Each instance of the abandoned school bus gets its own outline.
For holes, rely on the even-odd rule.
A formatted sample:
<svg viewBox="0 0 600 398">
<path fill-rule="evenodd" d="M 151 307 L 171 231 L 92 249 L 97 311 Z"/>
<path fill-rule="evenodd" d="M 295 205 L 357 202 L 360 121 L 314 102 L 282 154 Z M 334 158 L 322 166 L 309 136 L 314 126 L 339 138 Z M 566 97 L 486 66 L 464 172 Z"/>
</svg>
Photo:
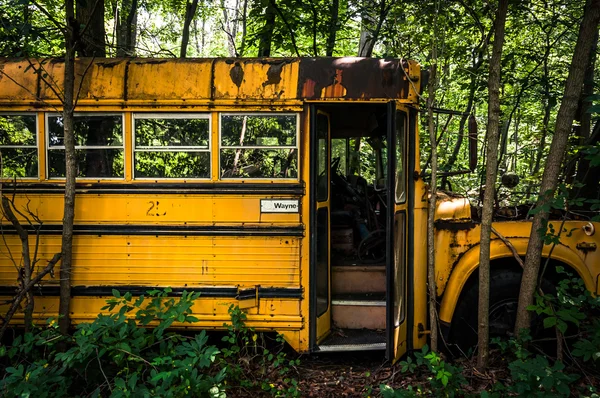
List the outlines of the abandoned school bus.
<svg viewBox="0 0 600 398">
<path fill-rule="evenodd" d="M 79 87 L 75 124 L 78 175 L 72 281 L 72 319 L 74 323 L 93 320 L 114 288 L 137 296 L 152 288 L 171 287 L 173 296 L 185 290 L 202 293 L 194 308 L 195 328 L 220 329 L 229 320 L 228 309 L 232 303 L 246 310 L 249 327 L 281 333 L 293 348 L 300 352 L 381 349 L 392 359 L 427 343 L 426 248 L 427 192 L 419 162 L 418 95 L 424 82 L 418 63 L 395 59 L 335 58 L 297 59 L 77 59 L 75 87 Z M 34 214 L 41 222 L 38 253 L 39 267 L 60 250 L 65 168 L 61 104 L 56 95 L 63 82 L 64 62 L 55 59 L 44 63 L 6 59 L 0 61 L 0 149 L 3 160 L 4 192 L 11 192 L 22 215 Z M 441 197 L 436 210 L 436 273 L 439 315 L 444 333 L 458 339 L 471 335 L 476 327 L 476 279 L 479 256 L 479 227 L 467 199 L 452 195 Z M 553 247 L 551 265 L 561 265 L 581 277 L 589 291 L 599 293 L 600 255 L 597 249 L 600 224 L 583 221 L 566 221 L 560 244 Z M 492 270 L 492 334 L 511 330 L 521 271 L 508 245 L 494 234 L 491 246 Z M 0 295 L 9 300 L 19 282 L 20 240 L 4 218 L 0 270 Z M 58 307 L 58 279 L 46 278 L 36 290 L 35 312 L 39 318 L 56 315 Z M 525 253 L 531 224 L 524 220 L 494 223 L 494 227 L 522 257 Z M 557 277 L 551 266 L 545 276 L 552 282 Z"/>
</svg>

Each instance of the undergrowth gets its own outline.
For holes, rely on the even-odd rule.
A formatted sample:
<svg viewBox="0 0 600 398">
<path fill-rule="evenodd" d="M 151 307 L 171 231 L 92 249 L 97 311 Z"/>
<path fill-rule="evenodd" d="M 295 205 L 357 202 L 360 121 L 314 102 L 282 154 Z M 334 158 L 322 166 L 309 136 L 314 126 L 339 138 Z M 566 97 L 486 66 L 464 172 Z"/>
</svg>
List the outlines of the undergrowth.
<svg viewBox="0 0 600 398">
<path fill-rule="evenodd" d="M 263 333 L 257 333 L 245 326 L 245 314 L 238 308 L 232 306 L 229 310 L 232 320 L 221 348 L 211 344 L 205 331 L 186 335 L 170 329 L 176 321 L 182 326 L 199 322 L 192 314 L 192 307 L 199 294 L 184 292 L 180 298 L 169 297 L 170 289 L 150 291 L 136 299 L 129 293 L 122 295 L 115 289 L 103 310 L 108 312 L 97 316 L 92 322 L 79 324 L 72 336 L 63 336 L 59 333 L 54 319 L 50 319 L 46 326 L 16 337 L 10 346 L 0 346 L 0 357 L 4 366 L 4 376 L 0 381 L 0 395 L 27 397 L 146 397 L 150 396 L 171 397 L 182 397 L 186 396 L 220 398 L 226 397 L 229 391 L 244 390 L 250 394 L 283 397 L 296 397 L 300 394 L 293 373 L 297 360 L 287 360 L 285 352 L 279 350 L 273 353 L 259 343 L 265 339 Z M 279 337 L 276 342 L 282 347 L 283 340 Z M 262 373 L 256 373 L 257 366 Z"/>
<path fill-rule="evenodd" d="M 430 352 L 427 346 L 398 364 L 403 374 L 410 374 L 419 380 L 425 380 L 425 384 L 404 387 L 395 389 L 385 384 L 379 385 L 383 398 L 398 398 L 427 396 L 444 397 L 462 397 L 477 396 L 485 398 L 516 397 L 525 398 L 575 397 L 600 398 L 592 378 L 600 373 L 600 321 L 596 318 L 600 308 L 600 298 L 591 296 L 581 279 L 568 274 L 559 268 L 558 272 L 565 277 L 556 285 L 556 294 L 536 295 L 535 304 L 528 308 L 543 317 L 543 324 L 546 329 L 556 328 L 560 344 L 555 340 L 557 356 L 551 356 L 541 351 L 539 341 L 535 341 L 528 333 L 524 333 L 520 340 L 513 338 L 509 340 L 494 339 L 492 355 L 499 359 L 494 370 L 505 375 L 502 379 L 488 386 L 482 391 L 472 387 L 465 375 L 472 375 L 474 371 L 445 361 L 438 353 Z"/>
</svg>

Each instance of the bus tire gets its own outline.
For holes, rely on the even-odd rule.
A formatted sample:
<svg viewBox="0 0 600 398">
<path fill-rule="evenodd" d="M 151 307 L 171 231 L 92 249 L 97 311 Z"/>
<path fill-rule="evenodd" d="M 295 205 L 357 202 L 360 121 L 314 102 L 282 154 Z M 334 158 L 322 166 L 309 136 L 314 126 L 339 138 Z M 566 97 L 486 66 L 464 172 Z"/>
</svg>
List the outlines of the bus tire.
<svg viewBox="0 0 600 398">
<path fill-rule="evenodd" d="M 489 335 L 490 339 L 498 337 L 507 339 L 513 336 L 517 312 L 519 293 L 522 273 L 514 270 L 491 270 L 490 275 Z M 477 345 L 478 323 L 478 301 L 479 291 L 478 278 L 474 279 L 462 293 L 458 303 L 451 323 L 450 340 L 451 345 L 456 345 L 465 353 Z M 534 316 L 532 320 L 532 335 L 537 336 L 544 330 L 539 317 Z M 554 293 L 554 287 L 548 280 L 543 280 L 541 289 L 545 292 Z"/>
</svg>

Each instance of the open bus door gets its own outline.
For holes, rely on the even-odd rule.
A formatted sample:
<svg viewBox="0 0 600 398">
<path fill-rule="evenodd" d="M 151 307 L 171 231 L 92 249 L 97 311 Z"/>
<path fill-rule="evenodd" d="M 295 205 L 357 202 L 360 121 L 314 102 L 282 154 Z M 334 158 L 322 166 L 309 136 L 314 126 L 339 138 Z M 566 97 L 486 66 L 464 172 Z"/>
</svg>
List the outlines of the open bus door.
<svg viewBox="0 0 600 398">
<path fill-rule="evenodd" d="M 330 174 L 331 170 L 330 147 L 330 118 L 328 114 L 310 106 L 310 127 L 311 131 L 310 162 L 310 185 L 311 205 L 315 210 L 311 212 L 310 231 L 312 248 L 311 253 L 311 292 L 311 318 L 316 321 L 311 323 L 314 328 L 310 335 L 315 340 L 311 342 L 311 346 L 320 343 L 331 331 L 331 293 L 330 234 L 329 230 L 330 216 Z"/>
<path fill-rule="evenodd" d="M 407 335 L 406 296 L 407 242 L 407 223 L 409 211 L 407 197 L 407 164 L 406 160 L 407 146 L 407 124 L 408 120 L 406 107 L 391 101 L 388 105 L 387 142 L 387 226 L 386 265 L 387 285 L 386 292 L 387 356 L 394 364 L 407 350 Z"/>
</svg>

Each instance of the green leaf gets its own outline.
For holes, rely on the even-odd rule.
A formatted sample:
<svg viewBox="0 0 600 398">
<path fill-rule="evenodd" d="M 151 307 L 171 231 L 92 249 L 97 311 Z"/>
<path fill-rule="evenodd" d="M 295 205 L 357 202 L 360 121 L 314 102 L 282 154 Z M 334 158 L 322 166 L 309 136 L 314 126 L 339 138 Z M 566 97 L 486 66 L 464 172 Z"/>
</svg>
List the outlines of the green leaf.
<svg viewBox="0 0 600 398">
<path fill-rule="evenodd" d="M 544 328 L 549 328 L 554 327 L 557 323 L 557 318 L 555 317 L 548 317 L 543 320 Z"/>
</svg>

